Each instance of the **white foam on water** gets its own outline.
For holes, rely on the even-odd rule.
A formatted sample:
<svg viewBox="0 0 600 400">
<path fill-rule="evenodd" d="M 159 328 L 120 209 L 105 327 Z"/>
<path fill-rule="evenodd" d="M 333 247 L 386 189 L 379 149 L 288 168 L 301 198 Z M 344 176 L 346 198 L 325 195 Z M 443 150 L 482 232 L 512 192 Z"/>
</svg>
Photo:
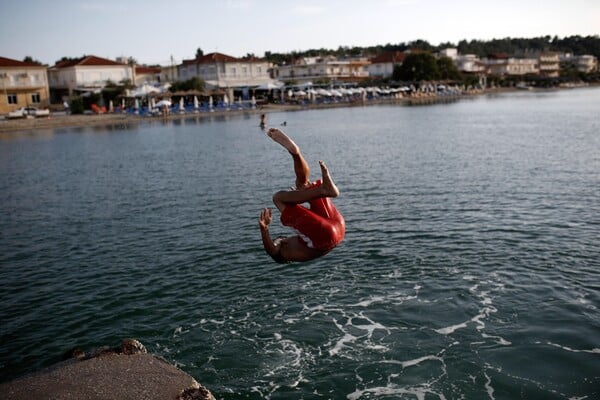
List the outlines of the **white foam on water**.
<svg viewBox="0 0 600 400">
<path fill-rule="evenodd" d="M 330 356 L 337 355 L 346 347 L 350 347 L 350 344 L 357 342 L 359 340 L 366 342 L 361 345 L 365 348 L 382 352 L 384 352 L 390 349 L 386 346 L 379 343 L 372 343 L 371 340 L 375 331 L 380 330 L 385 332 L 389 335 L 392 330 L 401 329 L 399 328 L 389 328 L 382 324 L 371 319 L 362 312 L 349 316 L 344 313 L 343 314 L 347 321 L 343 325 L 334 318 L 332 319 L 334 324 L 343 335 L 342 337 L 338 339 L 333 347 L 329 351 Z M 365 333 L 357 336 L 355 331 L 357 330 L 364 331 Z M 360 323 L 354 323 L 355 319 L 360 320 Z"/>
<path fill-rule="evenodd" d="M 579 353 L 583 353 L 600 354 L 600 348 L 594 348 L 590 350 L 583 349 L 583 350 L 579 349 L 575 349 L 565 346 L 550 342 L 546 342 L 546 344 L 565 350 L 571 352 Z M 535 342 L 538 343 L 540 342 Z"/>
<path fill-rule="evenodd" d="M 404 360 L 401 364 L 403 368 L 406 368 L 417 365 L 425 361 L 438 361 L 444 365 L 445 366 L 444 360 L 440 357 L 429 355 L 430 356 L 426 356 L 411 360 L 405 361 Z"/>
<path fill-rule="evenodd" d="M 351 305 L 353 307 L 367 307 L 373 304 L 385 302 L 386 298 L 385 296 L 372 296 L 370 298 Z"/>
<path fill-rule="evenodd" d="M 465 328 L 469 325 L 468 324 L 469 321 L 462 323 L 434 330 L 435 332 L 443 335 L 447 335 L 453 333 L 457 330 L 460 329 Z"/>
<path fill-rule="evenodd" d="M 357 303 L 351 304 L 348 306 L 353 307 L 358 307 L 365 308 L 370 306 L 374 304 L 390 304 L 400 305 L 409 300 L 415 300 L 418 296 L 418 291 L 422 287 L 417 285 L 413 288 L 416 292 L 415 295 L 408 295 L 403 292 L 397 292 L 386 296 L 380 295 L 370 296 L 369 298 L 362 300 Z"/>
<path fill-rule="evenodd" d="M 484 376 L 486 377 L 486 381 L 484 385 L 489 397 L 491 400 L 495 400 L 494 395 L 494 390 L 492 386 L 491 385 L 491 379 L 484 370 Z"/>
<path fill-rule="evenodd" d="M 490 335 L 483 333 L 480 335 L 484 338 L 496 339 L 496 343 L 497 343 L 504 346 L 508 346 L 512 345 L 512 342 L 508 341 L 505 339 L 499 336 Z"/>
<path fill-rule="evenodd" d="M 367 398 L 389 396 L 411 395 L 416 397 L 419 400 L 425 400 L 426 396 L 429 395 L 437 396 L 441 400 L 447 400 L 445 396 L 441 393 L 438 393 L 431 390 L 427 384 L 421 387 L 412 387 L 404 388 L 393 384 L 389 384 L 385 386 L 369 388 L 354 391 L 345 397 L 349 400 L 357 400 L 364 396 Z"/>
<path fill-rule="evenodd" d="M 345 333 L 343 337 L 339 339 L 332 349 L 329 350 L 329 355 L 332 356 L 336 356 L 346 345 L 347 344 L 355 342 L 357 338 L 351 334 Z"/>
<path fill-rule="evenodd" d="M 176 328 L 173 333 L 172 336 L 174 338 L 178 336 L 182 335 L 189 332 L 189 330 L 185 330 L 182 326 L 180 326 Z"/>
<path fill-rule="evenodd" d="M 390 273 L 391 274 L 384 275 L 382 276 L 386 278 L 397 279 L 402 277 L 402 272 L 398 271 L 400 270 L 396 270 Z"/>
</svg>

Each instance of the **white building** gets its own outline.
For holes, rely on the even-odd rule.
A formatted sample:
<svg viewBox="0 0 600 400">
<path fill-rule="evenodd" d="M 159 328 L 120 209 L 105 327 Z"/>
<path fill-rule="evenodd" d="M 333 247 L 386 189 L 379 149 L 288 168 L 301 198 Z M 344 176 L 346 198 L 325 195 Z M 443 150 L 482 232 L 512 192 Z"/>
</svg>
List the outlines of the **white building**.
<svg viewBox="0 0 600 400">
<path fill-rule="evenodd" d="M 370 59 L 370 63 L 365 66 L 366 71 L 370 77 L 381 78 L 388 78 L 392 76 L 395 67 L 401 65 L 405 58 L 405 53 L 398 51 L 392 51 L 388 52 L 385 52 L 377 56 Z"/>
<path fill-rule="evenodd" d="M 243 58 L 241 59 L 219 53 L 212 53 L 190 60 L 185 60 L 178 67 L 178 81 L 185 81 L 195 77 L 199 77 L 203 79 L 208 88 L 219 88 L 240 89 L 273 83 L 270 73 L 271 63 L 257 58 Z"/>
<path fill-rule="evenodd" d="M 157 85 L 161 83 L 162 69 L 157 67 L 135 66 L 135 80 L 134 84 L 137 86 L 140 86 L 144 84 Z"/>
<path fill-rule="evenodd" d="M 132 84 L 134 81 L 134 72 L 132 66 L 114 61 L 94 56 L 86 56 L 79 59 L 59 62 L 48 70 L 48 76 L 51 95 L 54 101 L 60 101 L 62 96 L 70 96 L 77 92 L 98 92 L 106 86 L 107 82 L 112 82 L 116 84 L 128 79 Z"/>
<path fill-rule="evenodd" d="M 366 58 L 343 60 L 339 60 L 332 56 L 325 57 L 305 57 L 292 64 L 276 66 L 273 73 L 275 78 L 285 82 L 294 82 L 299 84 L 318 81 L 343 81 L 354 82 L 363 80 L 369 77 L 369 73 L 365 67 L 370 63 Z"/>
<path fill-rule="evenodd" d="M 456 48 L 445 48 L 447 49 L 440 50 L 439 54 L 438 52 L 439 57 L 446 57 L 452 59 L 453 61 L 457 59 L 458 55 L 458 49 Z"/>
<path fill-rule="evenodd" d="M 565 64 L 569 64 L 576 68 L 579 72 L 589 73 L 594 72 L 598 70 L 598 61 L 596 57 L 592 55 L 582 55 L 576 56 L 570 53 L 567 53 L 560 56 L 560 62 Z"/>
<path fill-rule="evenodd" d="M 482 61 L 485 66 L 488 75 L 497 75 L 501 76 L 508 75 L 515 75 L 517 76 L 529 74 L 539 74 L 539 63 L 538 59 L 520 58 L 514 58 L 507 55 L 495 55 L 488 58 L 482 59 Z"/>
<path fill-rule="evenodd" d="M 558 53 L 552 52 L 545 52 L 540 54 L 538 58 L 539 64 L 539 72 L 541 76 L 548 77 L 558 77 L 560 70 L 560 58 Z"/>
<path fill-rule="evenodd" d="M 486 70 L 485 66 L 480 59 L 476 55 L 472 54 L 467 54 L 463 55 L 458 55 L 454 61 L 457 68 L 461 73 L 474 74 L 485 74 Z"/>
<path fill-rule="evenodd" d="M 46 107 L 49 105 L 49 89 L 47 75 L 47 67 L 36 63 L 19 61 L 7 58 L 0 57 L 0 79 L 2 92 L 0 96 L 0 114 L 8 113 L 18 108 L 27 106 Z"/>
</svg>

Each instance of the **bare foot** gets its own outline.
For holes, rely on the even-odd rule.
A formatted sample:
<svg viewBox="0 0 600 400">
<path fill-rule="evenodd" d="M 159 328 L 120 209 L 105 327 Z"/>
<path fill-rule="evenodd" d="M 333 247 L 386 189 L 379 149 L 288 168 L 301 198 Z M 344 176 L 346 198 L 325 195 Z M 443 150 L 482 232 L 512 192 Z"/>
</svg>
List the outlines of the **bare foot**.
<svg viewBox="0 0 600 400">
<path fill-rule="evenodd" d="M 267 131 L 267 135 L 276 142 L 280 144 L 292 154 L 296 155 L 300 153 L 299 147 L 286 135 L 280 130 L 276 128 L 271 128 Z"/>
<path fill-rule="evenodd" d="M 323 161 L 319 161 L 320 166 L 322 174 L 322 187 L 327 197 L 337 197 L 340 193 L 338 189 L 330 175 L 328 169 L 326 165 Z"/>
</svg>

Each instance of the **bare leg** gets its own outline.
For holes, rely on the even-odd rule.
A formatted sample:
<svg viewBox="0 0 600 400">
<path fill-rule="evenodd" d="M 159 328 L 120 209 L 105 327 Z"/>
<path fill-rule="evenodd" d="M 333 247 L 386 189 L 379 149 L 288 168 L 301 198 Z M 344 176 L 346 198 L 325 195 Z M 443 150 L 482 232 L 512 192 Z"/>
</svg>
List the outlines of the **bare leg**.
<svg viewBox="0 0 600 400">
<path fill-rule="evenodd" d="M 291 139 L 280 130 L 275 128 L 268 129 L 267 135 L 273 139 L 276 142 L 283 146 L 292 156 L 294 164 L 294 170 L 296 177 L 296 188 L 301 189 L 307 186 L 309 182 L 310 169 L 306 161 L 302 155 L 299 148 L 293 140 Z"/>
<path fill-rule="evenodd" d="M 286 204 L 300 204 L 324 197 L 329 197 L 333 198 L 339 196 L 339 190 L 333 181 L 330 175 L 327 167 L 323 161 L 319 161 L 322 174 L 322 185 L 311 189 L 302 190 L 284 191 L 277 192 L 273 197 L 273 201 L 276 207 L 281 211 L 284 209 Z"/>
</svg>

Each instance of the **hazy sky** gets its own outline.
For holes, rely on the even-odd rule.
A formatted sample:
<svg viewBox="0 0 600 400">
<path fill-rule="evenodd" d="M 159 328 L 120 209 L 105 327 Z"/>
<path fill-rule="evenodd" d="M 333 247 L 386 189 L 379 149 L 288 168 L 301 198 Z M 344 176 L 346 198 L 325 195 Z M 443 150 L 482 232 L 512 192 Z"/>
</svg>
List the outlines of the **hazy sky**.
<svg viewBox="0 0 600 400">
<path fill-rule="evenodd" d="M 252 53 L 261 58 L 266 51 L 279 52 L 317 48 L 335 49 L 341 46 L 367 46 L 390 43 L 395 44 L 423 38 L 433 44 L 462 40 L 518 37 L 588 35 L 600 35 L 600 0 L 331 0 L 210 0 L 97 0 L 2 0 L 0 38 L 0 56 L 21 60 L 27 56 L 51 65 L 63 56 L 79 57 L 85 54 L 114 59 L 119 56 L 132 56 L 140 63 L 169 65 L 171 56 L 177 61 L 194 57 L 197 47 L 207 53 L 216 51 L 237 57 Z"/>
</svg>

